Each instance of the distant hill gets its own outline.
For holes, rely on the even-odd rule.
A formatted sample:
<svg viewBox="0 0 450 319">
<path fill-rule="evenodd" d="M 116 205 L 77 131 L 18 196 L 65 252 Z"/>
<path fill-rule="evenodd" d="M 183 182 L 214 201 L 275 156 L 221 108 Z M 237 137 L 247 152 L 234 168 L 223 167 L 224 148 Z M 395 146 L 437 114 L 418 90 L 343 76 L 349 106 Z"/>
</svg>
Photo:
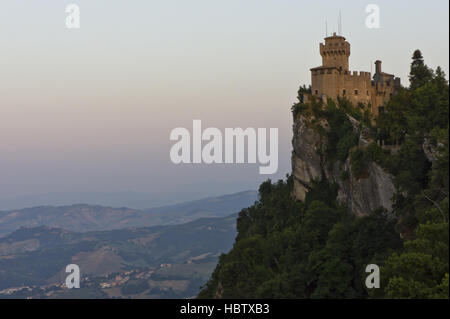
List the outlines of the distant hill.
<svg viewBox="0 0 450 319">
<path fill-rule="evenodd" d="M 112 207 L 127 207 L 137 209 L 146 209 L 150 207 L 154 207 L 173 204 L 191 200 L 191 198 L 201 198 L 193 194 L 186 194 L 186 197 L 176 198 L 176 200 L 168 194 L 162 194 L 146 193 L 126 191 L 120 192 L 62 192 L 38 194 L 34 194 L 18 196 L 0 197 L 0 211 L 18 210 L 24 208 L 43 206 L 68 206 L 79 203 L 83 203 L 91 205 L 98 205 Z"/>
<path fill-rule="evenodd" d="M 96 278 L 105 278 L 109 275 L 145 269 L 155 269 L 154 275 L 146 279 L 152 288 L 147 293 L 153 297 L 178 297 L 183 298 L 195 295 L 200 287 L 207 279 L 217 261 L 218 256 L 232 247 L 236 233 L 236 214 L 222 218 L 203 218 L 186 224 L 126 229 L 98 232 L 88 232 L 80 233 L 44 226 L 29 228 L 22 227 L 5 237 L 0 238 L 0 298 L 4 297 L 1 291 L 13 287 L 27 287 L 27 293 L 38 293 L 41 286 L 65 283 L 65 266 L 72 263 L 79 265 L 82 276 L 92 277 L 89 293 L 96 289 L 98 297 L 105 297 L 104 293 L 121 294 L 116 290 L 98 290 L 99 282 Z M 176 292 L 159 288 L 169 284 L 178 287 Z M 169 265 L 175 271 L 169 271 L 160 265 Z M 162 291 L 166 292 L 162 295 L 157 293 Z M 138 282 L 138 275 L 134 281 Z"/>
<path fill-rule="evenodd" d="M 241 209 L 253 205 L 258 198 L 258 195 L 256 191 L 246 191 L 233 194 L 216 197 L 212 197 L 183 203 L 179 204 L 154 208 L 146 210 L 147 213 L 151 214 L 154 220 L 159 219 L 158 224 L 176 224 L 188 222 L 203 217 L 223 217 L 233 213 L 238 213 Z"/>
<path fill-rule="evenodd" d="M 57 192 L 38 194 L 32 194 L 17 196 L 5 196 L 0 193 L 0 211 L 6 211 L 17 210 L 25 208 L 45 206 L 68 206 L 81 203 L 97 206 L 116 207 L 126 207 L 139 210 L 143 210 L 154 207 L 158 207 L 179 204 L 184 202 L 197 200 L 209 197 L 217 197 L 223 194 L 228 194 L 235 191 L 223 192 L 216 186 L 212 185 L 207 193 L 201 191 L 194 187 L 190 189 L 184 189 L 183 192 L 174 193 L 165 191 L 148 193 L 131 191 L 107 192 L 97 192 L 93 191 L 77 192 Z"/>
<path fill-rule="evenodd" d="M 251 205 L 257 200 L 257 193 L 253 190 L 234 194 L 209 198 L 173 205 L 144 210 L 125 208 L 115 208 L 83 204 L 56 207 L 52 206 L 45 206 L 16 210 L 0 212 L 0 236 L 4 236 L 22 227 L 29 227 L 48 226 L 76 232 L 97 231 L 120 229 L 134 227 L 147 227 L 159 225 L 173 225 L 185 223 L 206 217 L 222 217 L 238 212 L 243 208 Z"/>
</svg>

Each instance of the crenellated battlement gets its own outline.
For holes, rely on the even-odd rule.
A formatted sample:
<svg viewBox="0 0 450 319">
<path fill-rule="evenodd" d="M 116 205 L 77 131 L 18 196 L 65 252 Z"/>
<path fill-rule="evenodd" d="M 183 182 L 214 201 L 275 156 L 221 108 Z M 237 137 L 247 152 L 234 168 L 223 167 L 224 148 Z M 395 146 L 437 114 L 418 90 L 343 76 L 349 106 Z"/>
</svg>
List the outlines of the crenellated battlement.
<svg viewBox="0 0 450 319">
<path fill-rule="evenodd" d="M 370 72 L 360 71 L 349 71 L 344 73 L 344 76 L 355 78 L 360 78 L 366 80 L 368 79 L 369 81 L 371 78 L 371 74 Z"/>
<path fill-rule="evenodd" d="M 370 80 L 371 78 L 371 74 L 370 72 L 360 71 L 346 71 L 340 70 L 336 68 L 322 67 L 318 67 L 320 68 L 311 69 L 311 73 L 315 76 L 323 74 L 334 74 L 345 77 L 350 78 L 360 78 L 366 80 Z"/>
</svg>

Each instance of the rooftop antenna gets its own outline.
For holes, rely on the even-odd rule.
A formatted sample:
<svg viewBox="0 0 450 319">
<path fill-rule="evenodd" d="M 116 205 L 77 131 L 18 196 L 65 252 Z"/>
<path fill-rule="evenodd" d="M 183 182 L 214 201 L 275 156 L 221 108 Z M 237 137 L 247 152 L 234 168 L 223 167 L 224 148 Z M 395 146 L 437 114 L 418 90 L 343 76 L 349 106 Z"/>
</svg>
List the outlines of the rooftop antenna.
<svg viewBox="0 0 450 319">
<path fill-rule="evenodd" d="M 338 34 L 342 36 L 342 19 L 341 12 L 339 9 L 339 13 L 338 28 Z"/>
</svg>

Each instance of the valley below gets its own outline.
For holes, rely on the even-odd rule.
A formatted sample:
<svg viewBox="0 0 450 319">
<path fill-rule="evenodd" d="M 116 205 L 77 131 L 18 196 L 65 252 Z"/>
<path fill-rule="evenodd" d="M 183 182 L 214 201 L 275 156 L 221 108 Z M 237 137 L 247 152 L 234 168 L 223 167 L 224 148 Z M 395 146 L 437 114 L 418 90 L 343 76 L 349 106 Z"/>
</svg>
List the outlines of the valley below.
<svg viewBox="0 0 450 319">
<path fill-rule="evenodd" d="M 256 192 L 245 192 L 236 194 L 142 211 L 123 208 L 117 209 L 85 205 L 76 205 L 68 207 L 41 207 L 12 212 L 0 213 L 1 228 L 4 233 L 14 228 L 12 232 L 0 237 L 0 298 L 131 298 L 135 299 L 152 298 L 194 298 L 213 272 L 220 255 L 231 249 L 236 236 L 236 223 L 237 213 L 256 199 Z M 68 289 L 64 283 L 68 274 L 65 270 L 68 264 L 77 264 L 80 269 L 80 288 Z M 88 231 L 80 231 L 83 227 Z"/>
</svg>

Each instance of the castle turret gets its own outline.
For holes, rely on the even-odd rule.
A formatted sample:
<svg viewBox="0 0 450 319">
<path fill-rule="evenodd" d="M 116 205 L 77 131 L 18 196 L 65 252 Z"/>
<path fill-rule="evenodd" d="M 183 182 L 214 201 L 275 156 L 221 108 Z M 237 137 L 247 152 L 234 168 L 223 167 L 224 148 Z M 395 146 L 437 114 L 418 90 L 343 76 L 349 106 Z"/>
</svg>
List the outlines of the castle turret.
<svg viewBox="0 0 450 319">
<path fill-rule="evenodd" d="M 327 67 L 335 67 L 340 70 L 349 71 L 349 57 L 351 53 L 350 49 L 350 45 L 343 36 L 339 36 L 334 33 L 333 36 L 327 37 L 325 39 L 325 44 L 320 43 L 320 53 L 322 57 L 322 66 Z"/>
</svg>

